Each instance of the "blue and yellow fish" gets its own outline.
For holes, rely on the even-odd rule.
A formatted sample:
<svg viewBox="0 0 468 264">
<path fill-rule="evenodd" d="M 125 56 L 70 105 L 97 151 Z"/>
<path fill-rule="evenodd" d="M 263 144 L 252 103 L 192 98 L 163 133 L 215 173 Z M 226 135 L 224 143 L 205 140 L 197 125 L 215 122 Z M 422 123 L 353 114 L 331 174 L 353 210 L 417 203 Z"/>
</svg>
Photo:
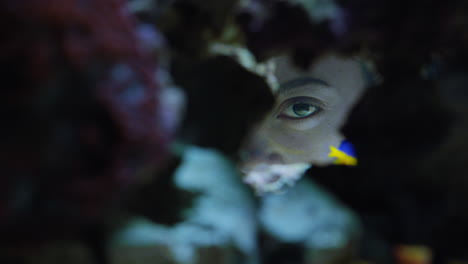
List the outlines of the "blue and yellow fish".
<svg viewBox="0 0 468 264">
<path fill-rule="evenodd" d="M 348 141 L 347 140 L 343 140 L 338 148 L 334 146 L 330 146 L 330 153 L 327 155 L 330 157 L 335 158 L 334 164 L 340 165 L 355 166 L 357 165 L 357 160 L 353 145 Z"/>
</svg>

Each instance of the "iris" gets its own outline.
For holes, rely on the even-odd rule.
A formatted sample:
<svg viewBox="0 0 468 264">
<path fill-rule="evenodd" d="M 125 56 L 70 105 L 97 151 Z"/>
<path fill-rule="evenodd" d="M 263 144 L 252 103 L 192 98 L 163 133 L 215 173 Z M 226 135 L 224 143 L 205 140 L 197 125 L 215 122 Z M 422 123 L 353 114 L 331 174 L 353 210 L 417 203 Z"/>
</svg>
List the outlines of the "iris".
<svg viewBox="0 0 468 264">
<path fill-rule="evenodd" d="M 299 117 L 305 117 L 310 115 L 314 113 L 318 110 L 317 107 L 314 106 L 310 104 L 304 103 L 298 103 L 293 105 L 292 104 L 292 109 L 293 113 Z"/>
<path fill-rule="evenodd" d="M 324 103 L 320 100 L 316 98 L 312 97 L 298 96 L 300 97 L 296 97 L 290 98 L 282 102 L 278 108 L 277 118 L 281 118 L 293 120 L 305 119 L 306 118 L 313 117 L 318 114 L 326 107 Z"/>
</svg>

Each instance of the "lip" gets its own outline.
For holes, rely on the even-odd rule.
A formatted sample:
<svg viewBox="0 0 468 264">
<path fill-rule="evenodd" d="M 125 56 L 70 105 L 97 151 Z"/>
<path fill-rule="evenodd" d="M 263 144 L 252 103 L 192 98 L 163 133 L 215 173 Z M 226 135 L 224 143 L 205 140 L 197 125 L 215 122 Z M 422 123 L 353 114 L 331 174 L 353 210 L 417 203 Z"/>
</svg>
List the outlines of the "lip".
<svg viewBox="0 0 468 264">
<path fill-rule="evenodd" d="M 278 192 L 285 189 L 288 186 L 292 186 L 301 178 L 303 174 L 311 165 L 307 163 L 296 163 L 294 164 L 274 164 L 270 165 L 266 164 L 260 164 L 248 171 L 244 170 L 245 176 L 243 180 L 245 183 L 250 185 L 256 190 L 257 194 L 261 195 L 265 193 Z"/>
</svg>

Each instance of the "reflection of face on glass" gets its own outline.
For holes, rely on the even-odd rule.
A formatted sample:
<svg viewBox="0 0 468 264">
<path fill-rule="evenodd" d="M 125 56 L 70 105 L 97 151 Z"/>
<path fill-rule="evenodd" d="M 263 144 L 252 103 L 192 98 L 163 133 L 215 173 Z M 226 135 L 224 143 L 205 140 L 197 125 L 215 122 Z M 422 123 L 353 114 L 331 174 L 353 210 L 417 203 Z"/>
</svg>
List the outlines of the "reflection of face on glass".
<svg viewBox="0 0 468 264">
<path fill-rule="evenodd" d="M 332 163 L 332 158 L 328 157 L 331 145 L 338 146 L 344 138 L 339 131 L 352 107 L 361 94 L 365 86 L 364 77 L 360 63 L 352 58 L 344 58 L 333 55 L 328 55 L 318 59 L 308 70 L 303 71 L 294 66 L 287 57 L 279 57 L 274 60 L 276 67 L 275 74 L 280 84 L 279 90 L 275 91 L 276 97 L 276 102 L 272 111 L 263 121 L 250 138 L 244 150 L 244 159 L 243 169 L 246 173 L 265 170 L 273 164 L 281 166 L 286 164 L 307 163 L 322 165 Z M 268 179 L 274 181 L 281 175 L 274 175 Z"/>
</svg>

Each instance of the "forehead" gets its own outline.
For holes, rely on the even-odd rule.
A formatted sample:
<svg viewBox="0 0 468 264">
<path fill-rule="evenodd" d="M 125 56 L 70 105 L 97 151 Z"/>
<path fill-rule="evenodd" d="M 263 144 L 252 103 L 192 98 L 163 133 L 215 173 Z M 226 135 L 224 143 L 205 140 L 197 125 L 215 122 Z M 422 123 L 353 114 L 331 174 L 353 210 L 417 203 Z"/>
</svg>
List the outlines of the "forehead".
<svg viewBox="0 0 468 264">
<path fill-rule="evenodd" d="M 303 77 L 309 77 L 321 80 L 329 84 L 330 88 L 342 92 L 354 91 L 359 93 L 364 85 L 364 77 L 360 63 L 351 57 L 345 58 L 330 54 L 316 59 L 314 63 L 307 69 L 301 69 L 293 65 L 292 61 L 286 56 L 277 57 L 273 59 L 275 66 L 275 76 L 280 84 Z"/>
</svg>

